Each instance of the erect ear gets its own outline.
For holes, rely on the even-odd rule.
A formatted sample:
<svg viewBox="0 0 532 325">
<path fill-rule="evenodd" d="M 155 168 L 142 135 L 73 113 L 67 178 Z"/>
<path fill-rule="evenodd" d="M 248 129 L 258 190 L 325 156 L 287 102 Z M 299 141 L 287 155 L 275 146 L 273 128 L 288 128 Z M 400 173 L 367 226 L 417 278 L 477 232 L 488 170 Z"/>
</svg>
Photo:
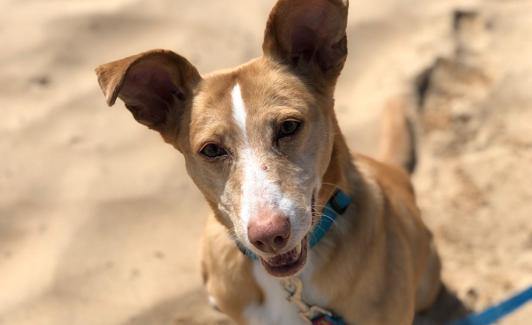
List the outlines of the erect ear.
<svg viewBox="0 0 532 325">
<path fill-rule="evenodd" d="M 263 49 L 264 54 L 291 66 L 312 77 L 323 79 L 327 82 L 334 82 L 342 70 L 347 54 L 347 43 L 346 32 L 348 9 L 348 0 L 279 0 L 271 12 L 266 28 Z"/>
<path fill-rule="evenodd" d="M 180 116 L 187 107 L 191 103 L 194 89 L 201 80 L 200 74 L 186 59 L 173 52 L 165 50 L 153 50 L 102 65 L 95 69 L 100 86 L 106 98 L 107 104 L 111 107 L 115 102 L 117 97 L 121 98 L 136 120 L 152 129 L 159 131 L 165 136 L 165 132 L 177 127 Z"/>
</svg>

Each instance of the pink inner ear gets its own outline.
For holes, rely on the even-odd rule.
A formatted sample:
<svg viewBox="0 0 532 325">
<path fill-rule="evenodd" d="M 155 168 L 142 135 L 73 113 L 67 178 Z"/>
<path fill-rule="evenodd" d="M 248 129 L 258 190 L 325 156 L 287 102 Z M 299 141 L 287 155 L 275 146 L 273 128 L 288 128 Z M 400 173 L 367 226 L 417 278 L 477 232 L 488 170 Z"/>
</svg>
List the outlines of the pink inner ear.
<svg viewBox="0 0 532 325">
<path fill-rule="evenodd" d="M 315 56 L 324 67 L 334 66 L 341 57 L 331 50 L 336 44 L 341 41 L 345 33 L 347 13 L 347 8 L 343 7 L 341 3 L 334 3 L 330 0 L 304 0 L 278 13 L 277 24 L 277 35 L 283 46 L 290 56 L 290 60 L 294 63 L 301 59 L 308 60 Z"/>
<path fill-rule="evenodd" d="M 150 127 L 156 127 L 162 124 L 166 121 L 169 110 L 175 99 L 184 100 L 184 94 L 174 82 L 173 76 L 166 67 L 159 62 L 147 60 L 139 63 L 131 67 L 127 73 L 119 95 L 125 102 L 127 107 L 138 121 Z"/>
<path fill-rule="evenodd" d="M 169 104 L 173 101 L 173 96 L 175 95 L 182 94 L 173 81 L 171 73 L 163 66 L 159 65 L 155 62 L 148 62 L 142 62 L 132 67 L 128 73 L 123 87 L 123 91 L 135 97 L 135 95 L 132 91 L 143 93 L 147 93 L 153 96 L 157 96 L 163 101 Z"/>
<path fill-rule="evenodd" d="M 300 26 L 291 32 L 291 47 L 290 51 L 292 59 L 293 60 L 299 59 L 301 57 L 306 60 L 310 59 L 316 51 L 317 41 L 317 36 L 314 30 L 308 28 L 304 26 Z"/>
</svg>

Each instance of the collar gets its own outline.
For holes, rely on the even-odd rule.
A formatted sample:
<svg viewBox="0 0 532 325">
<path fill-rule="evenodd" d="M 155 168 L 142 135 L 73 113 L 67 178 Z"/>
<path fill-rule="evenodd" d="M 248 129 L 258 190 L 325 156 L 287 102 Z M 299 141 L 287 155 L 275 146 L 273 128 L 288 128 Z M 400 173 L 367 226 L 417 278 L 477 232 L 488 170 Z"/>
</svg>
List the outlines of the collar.
<svg viewBox="0 0 532 325">
<path fill-rule="evenodd" d="M 311 233 L 309 242 L 310 248 L 314 247 L 322 240 L 333 225 L 339 215 L 342 215 L 348 208 L 352 201 L 351 197 L 339 189 L 336 189 L 324 208 L 323 208 L 321 217 L 318 223 L 314 227 Z M 253 260 L 258 260 L 257 256 L 238 241 L 236 243 L 241 252 Z"/>
</svg>

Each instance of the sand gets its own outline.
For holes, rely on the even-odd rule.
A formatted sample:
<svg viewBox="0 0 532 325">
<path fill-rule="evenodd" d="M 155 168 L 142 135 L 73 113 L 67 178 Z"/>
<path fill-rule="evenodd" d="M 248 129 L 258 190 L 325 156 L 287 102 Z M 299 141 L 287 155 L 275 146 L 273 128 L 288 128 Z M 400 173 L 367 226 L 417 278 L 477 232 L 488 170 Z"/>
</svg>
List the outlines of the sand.
<svg viewBox="0 0 532 325">
<path fill-rule="evenodd" d="M 180 154 L 162 142 L 158 135 L 135 122 L 121 104 L 107 109 L 92 69 L 99 64 L 152 48 L 169 48 L 189 58 L 202 73 L 236 65 L 259 55 L 263 27 L 273 1 L 217 0 L 188 1 L 82 0 L 4 0 L 0 2 L 0 112 L 0 324 L 35 325 L 80 324 L 226 324 L 224 317 L 208 308 L 201 287 L 198 260 L 199 238 L 208 210 L 202 198 L 186 174 Z M 420 162 L 415 177 L 419 203 L 434 234 L 443 259 L 445 284 L 471 309 L 480 310 L 532 284 L 532 190 L 530 184 L 532 169 L 532 42 L 532 1 L 384 0 L 376 1 L 351 1 L 349 28 L 349 58 L 337 91 L 337 114 L 350 144 L 356 150 L 371 154 L 376 153 L 379 114 L 385 102 L 396 95 L 406 93 L 418 102 L 420 146 Z M 532 318 L 530 306 L 508 318 L 504 324 L 528 324 Z M 475 11 L 453 29 L 453 12 L 459 8 Z M 420 79 L 424 87 L 415 87 Z"/>
</svg>

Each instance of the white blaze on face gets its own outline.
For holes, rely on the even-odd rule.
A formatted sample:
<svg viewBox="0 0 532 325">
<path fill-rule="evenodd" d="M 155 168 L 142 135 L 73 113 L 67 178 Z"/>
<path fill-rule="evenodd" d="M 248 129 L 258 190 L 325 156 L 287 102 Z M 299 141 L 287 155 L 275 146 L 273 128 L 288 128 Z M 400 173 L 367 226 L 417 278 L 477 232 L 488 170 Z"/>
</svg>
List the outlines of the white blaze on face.
<svg viewBox="0 0 532 325">
<path fill-rule="evenodd" d="M 231 93 L 233 118 L 240 129 L 243 137 L 243 146 L 238 149 L 239 155 L 238 167 L 242 170 L 240 208 L 240 217 L 244 228 L 243 232 L 246 236 L 247 241 L 247 229 L 251 218 L 258 217 L 260 209 L 272 210 L 282 214 L 290 219 L 292 225 L 295 220 L 295 206 L 292 201 L 284 197 L 280 187 L 273 179 L 269 179 L 267 173 L 262 167 L 260 160 L 260 153 L 250 145 L 249 136 L 246 125 L 247 115 L 245 105 L 242 96 L 240 86 L 236 84 Z"/>
<path fill-rule="evenodd" d="M 246 122 L 247 116 L 243 99 L 241 94 L 241 90 L 238 82 L 234 87 L 231 93 L 233 107 L 232 108 L 233 117 L 237 124 L 240 128 L 244 137 L 246 144 L 248 143 L 246 128 Z"/>
</svg>

